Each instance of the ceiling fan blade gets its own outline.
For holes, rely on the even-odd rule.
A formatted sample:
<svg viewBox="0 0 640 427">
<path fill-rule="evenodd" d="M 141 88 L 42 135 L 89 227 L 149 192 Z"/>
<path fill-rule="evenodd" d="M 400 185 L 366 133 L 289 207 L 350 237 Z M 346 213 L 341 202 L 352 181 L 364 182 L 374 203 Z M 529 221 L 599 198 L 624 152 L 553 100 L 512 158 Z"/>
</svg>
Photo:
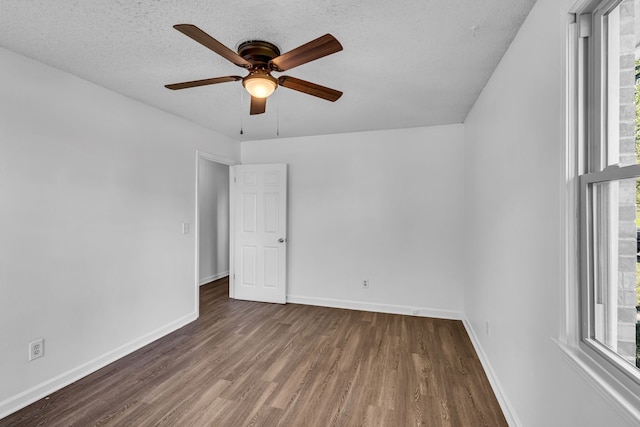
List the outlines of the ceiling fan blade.
<svg viewBox="0 0 640 427">
<path fill-rule="evenodd" d="M 251 100 L 250 111 L 250 115 L 263 114 L 266 110 L 266 98 L 261 98 L 253 97 L 252 95 Z"/>
<path fill-rule="evenodd" d="M 192 81 L 165 85 L 165 87 L 169 89 L 176 90 L 207 85 L 242 80 L 242 77 L 238 76 L 224 76 L 226 77 L 221 77 Z"/>
<path fill-rule="evenodd" d="M 199 28 L 194 25 L 188 24 L 178 24 L 173 27 L 179 31 L 228 60 L 238 66 L 247 68 L 253 65 L 248 61 L 209 35 Z"/>
<path fill-rule="evenodd" d="M 323 86 L 289 76 L 280 76 L 278 81 L 281 86 L 304 93 L 334 102 L 342 96 L 343 92 Z"/>
<path fill-rule="evenodd" d="M 276 71 L 285 71 L 298 66 L 312 61 L 337 52 L 343 49 L 342 45 L 330 34 L 326 34 L 277 57 L 272 59 L 270 63 Z"/>
</svg>

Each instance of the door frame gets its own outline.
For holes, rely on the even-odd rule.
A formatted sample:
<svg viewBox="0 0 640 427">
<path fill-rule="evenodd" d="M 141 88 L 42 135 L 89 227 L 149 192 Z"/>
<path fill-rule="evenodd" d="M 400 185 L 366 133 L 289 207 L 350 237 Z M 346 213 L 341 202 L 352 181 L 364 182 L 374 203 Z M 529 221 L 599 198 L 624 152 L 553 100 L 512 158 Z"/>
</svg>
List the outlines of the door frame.
<svg viewBox="0 0 640 427">
<path fill-rule="evenodd" d="M 200 227 L 199 208 L 200 203 L 199 196 L 199 187 L 200 169 L 199 164 L 201 159 L 229 166 L 230 174 L 233 174 L 233 166 L 239 163 L 231 159 L 212 154 L 201 150 L 196 150 L 196 166 L 195 189 L 195 224 L 194 228 L 195 238 L 195 299 L 194 303 L 196 316 L 199 317 L 199 290 L 200 286 L 199 279 L 199 268 L 200 250 L 199 231 Z M 231 296 L 231 279 L 233 272 L 233 219 L 232 186 L 232 176 L 230 175 L 229 191 L 230 203 L 229 221 L 230 221 L 229 227 L 230 241 L 229 256 L 230 298 Z"/>
</svg>

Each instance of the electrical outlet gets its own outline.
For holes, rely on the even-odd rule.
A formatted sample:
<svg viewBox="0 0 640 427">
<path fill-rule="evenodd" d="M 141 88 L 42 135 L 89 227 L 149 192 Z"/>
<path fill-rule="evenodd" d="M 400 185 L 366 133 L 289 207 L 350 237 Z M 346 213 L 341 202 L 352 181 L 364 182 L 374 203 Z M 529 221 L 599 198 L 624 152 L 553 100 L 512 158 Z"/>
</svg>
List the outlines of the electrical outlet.
<svg viewBox="0 0 640 427">
<path fill-rule="evenodd" d="M 29 343 L 29 359 L 27 360 L 31 361 L 44 356 L 44 341 L 43 337 L 33 341 Z"/>
<path fill-rule="evenodd" d="M 369 280 L 367 279 L 363 279 L 362 282 L 362 287 L 365 288 L 369 288 Z"/>
</svg>

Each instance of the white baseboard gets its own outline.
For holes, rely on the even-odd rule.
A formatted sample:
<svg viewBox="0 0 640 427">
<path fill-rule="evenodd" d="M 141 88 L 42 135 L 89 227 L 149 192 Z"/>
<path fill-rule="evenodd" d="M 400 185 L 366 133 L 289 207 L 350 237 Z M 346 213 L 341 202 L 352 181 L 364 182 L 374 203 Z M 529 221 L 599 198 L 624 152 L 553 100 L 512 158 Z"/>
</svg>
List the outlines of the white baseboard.
<svg viewBox="0 0 640 427">
<path fill-rule="evenodd" d="M 18 394 L 0 402 L 0 419 L 1 419 L 15 412 L 92 373 L 117 360 L 170 333 L 197 319 L 197 313 L 194 312 L 166 325 L 92 360 Z"/>
<path fill-rule="evenodd" d="M 483 367 L 496 397 L 509 426 L 516 427 L 523 426 L 517 415 L 512 405 L 504 392 L 490 363 L 480 344 L 480 342 L 470 322 L 465 317 L 462 322 Z"/>
<path fill-rule="evenodd" d="M 200 279 L 199 281 L 199 285 L 201 286 L 216 280 L 220 279 L 229 275 L 229 271 L 224 271 L 226 272 L 223 272 L 206 277 Z"/>
<path fill-rule="evenodd" d="M 287 295 L 287 302 L 292 303 L 317 306 L 347 309 L 394 314 L 410 315 L 424 317 L 439 318 L 453 320 L 462 320 L 462 312 L 451 310 L 446 310 L 423 307 L 413 306 L 394 305 L 347 300 L 298 296 Z"/>
</svg>

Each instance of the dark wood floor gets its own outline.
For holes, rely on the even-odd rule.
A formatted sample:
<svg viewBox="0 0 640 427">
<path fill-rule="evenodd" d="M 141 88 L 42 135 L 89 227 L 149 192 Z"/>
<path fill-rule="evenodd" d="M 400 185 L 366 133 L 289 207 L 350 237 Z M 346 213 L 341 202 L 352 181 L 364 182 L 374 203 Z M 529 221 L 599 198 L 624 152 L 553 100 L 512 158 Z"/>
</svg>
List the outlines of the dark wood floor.
<svg viewBox="0 0 640 427">
<path fill-rule="evenodd" d="M 506 422 L 461 322 L 288 304 L 280 305 L 228 300 L 228 283 L 223 279 L 201 287 L 200 319 L 169 335 L 0 421 L 0 426 L 95 426 L 100 425 L 139 426 L 359 426 L 507 426 Z"/>
</svg>

